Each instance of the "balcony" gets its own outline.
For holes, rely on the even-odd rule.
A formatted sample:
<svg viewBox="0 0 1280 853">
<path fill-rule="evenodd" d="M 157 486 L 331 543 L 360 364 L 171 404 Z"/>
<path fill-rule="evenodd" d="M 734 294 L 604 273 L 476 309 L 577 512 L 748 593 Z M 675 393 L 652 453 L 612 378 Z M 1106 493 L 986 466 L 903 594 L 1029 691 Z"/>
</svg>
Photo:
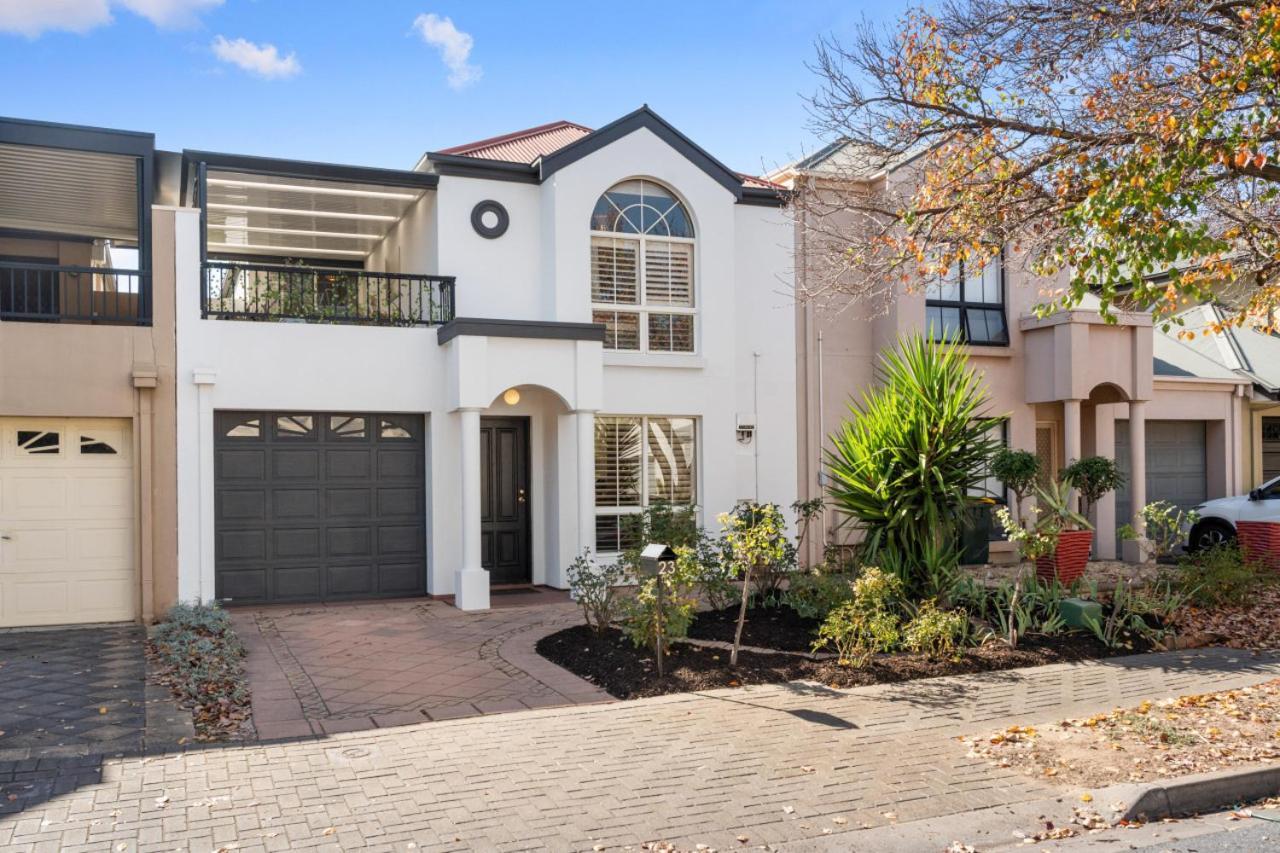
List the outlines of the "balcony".
<svg viewBox="0 0 1280 853">
<path fill-rule="evenodd" d="M 47 263 L 0 261 L 0 321 L 17 321 L 59 323 L 82 323 L 116 325 L 149 325 L 151 318 L 146 296 L 149 292 L 147 274 L 139 271 L 89 266 L 62 265 Z"/>
<path fill-rule="evenodd" d="M 242 263 L 227 261 L 206 261 L 203 274 L 202 315 L 207 318 L 264 321 L 284 321 L 387 326 L 441 325 L 453 319 L 455 311 L 454 277 L 374 272 L 354 268 Z"/>
</svg>

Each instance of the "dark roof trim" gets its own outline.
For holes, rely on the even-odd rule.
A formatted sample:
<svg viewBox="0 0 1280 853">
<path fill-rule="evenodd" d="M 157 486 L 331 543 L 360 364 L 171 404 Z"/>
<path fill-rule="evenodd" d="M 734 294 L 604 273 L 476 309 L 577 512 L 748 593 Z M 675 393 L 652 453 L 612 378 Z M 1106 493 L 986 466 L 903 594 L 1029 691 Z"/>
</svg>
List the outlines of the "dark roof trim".
<svg viewBox="0 0 1280 853">
<path fill-rule="evenodd" d="M 67 149 L 119 155 L 151 158 L 154 154 L 154 134 L 67 124 L 0 117 L 0 143 Z"/>
<path fill-rule="evenodd" d="M 641 128 L 647 128 L 731 192 L 737 200 L 742 198 L 744 188 L 740 176 L 713 157 L 645 105 L 639 109 L 540 159 L 540 178 L 545 180 L 557 171 Z"/>
<path fill-rule="evenodd" d="M 435 189 L 439 178 L 431 173 L 261 157 L 184 149 L 183 153 L 184 164 L 204 162 L 208 168 L 263 175 L 422 189 Z"/>
<path fill-rule="evenodd" d="M 509 320 L 458 317 L 438 328 L 437 341 L 440 346 L 458 336 L 478 336 L 565 340 L 605 341 L 605 328 L 604 324 L 563 322 Z"/>
<path fill-rule="evenodd" d="M 762 187 L 748 187 L 743 187 L 738 203 L 747 205 L 777 207 L 784 207 L 790 202 L 792 195 L 791 191 L 778 190 Z"/>
<path fill-rule="evenodd" d="M 484 159 L 469 156 L 429 152 L 426 156 L 433 165 L 436 174 L 450 176 L 467 177 L 526 183 L 540 183 L 536 166 L 524 163 Z"/>
</svg>

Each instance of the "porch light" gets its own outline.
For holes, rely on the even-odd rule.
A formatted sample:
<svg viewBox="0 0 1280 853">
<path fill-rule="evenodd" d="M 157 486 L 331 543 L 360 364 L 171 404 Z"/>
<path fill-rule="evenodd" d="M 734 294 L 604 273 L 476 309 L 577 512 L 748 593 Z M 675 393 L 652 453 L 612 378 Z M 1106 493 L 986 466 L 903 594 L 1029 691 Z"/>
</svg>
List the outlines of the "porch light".
<svg viewBox="0 0 1280 853">
<path fill-rule="evenodd" d="M 505 403 L 511 406 L 518 404 L 521 398 L 519 390 L 513 387 L 506 390 L 503 394 L 503 399 Z"/>
</svg>

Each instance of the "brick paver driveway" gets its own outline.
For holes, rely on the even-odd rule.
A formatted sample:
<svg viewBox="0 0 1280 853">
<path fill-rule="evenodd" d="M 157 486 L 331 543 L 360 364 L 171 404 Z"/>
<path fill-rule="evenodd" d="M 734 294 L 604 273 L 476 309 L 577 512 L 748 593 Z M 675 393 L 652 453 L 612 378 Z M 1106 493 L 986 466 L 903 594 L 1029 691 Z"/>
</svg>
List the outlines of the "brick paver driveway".
<svg viewBox="0 0 1280 853">
<path fill-rule="evenodd" d="M 145 721 L 145 634 L 140 626 L 124 626 L 0 632 L 0 760 L 39 754 L 48 757 L 134 751 L 142 747 Z"/>
<path fill-rule="evenodd" d="M 543 659 L 532 650 L 537 639 L 580 619 L 580 612 L 563 593 L 548 591 L 515 597 L 495 596 L 493 610 L 466 614 L 441 601 L 412 600 L 232 610 L 234 623 L 248 650 L 247 667 L 253 699 L 253 720 L 261 738 L 270 739 L 334 733 L 527 709 L 608 701 L 607 693 Z"/>
<path fill-rule="evenodd" d="M 726 850 L 771 843 L 785 849 L 797 842 L 850 832 L 847 849 L 862 849 L 855 830 L 870 825 L 926 819 L 972 809 L 1036 800 L 1061 790 L 969 757 L 954 737 L 1013 723 L 1041 723 L 1169 695 L 1229 688 L 1262 681 L 1280 672 L 1280 656 L 1207 649 L 837 691 L 798 683 L 582 707 L 529 711 L 334 736 L 106 762 L 101 780 L 48 800 L 36 799 L 19 815 L 0 815 L 0 845 L 18 849 L 209 850 L 351 849 L 364 846 L 386 850 L 592 850 L 667 838 L 687 850 L 702 842 Z"/>
</svg>

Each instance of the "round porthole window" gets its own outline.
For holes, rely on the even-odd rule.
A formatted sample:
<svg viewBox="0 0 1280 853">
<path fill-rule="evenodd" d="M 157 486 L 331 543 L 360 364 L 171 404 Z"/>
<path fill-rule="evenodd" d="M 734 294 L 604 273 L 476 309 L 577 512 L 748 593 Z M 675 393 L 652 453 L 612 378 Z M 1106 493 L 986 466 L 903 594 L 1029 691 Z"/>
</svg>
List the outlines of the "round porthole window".
<svg viewBox="0 0 1280 853">
<path fill-rule="evenodd" d="M 474 229 L 480 236 L 490 239 L 494 239 L 503 235 L 509 226 L 509 215 L 506 209 L 499 202 L 491 200 L 479 202 L 473 209 L 471 215 L 471 222 Z"/>
</svg>

